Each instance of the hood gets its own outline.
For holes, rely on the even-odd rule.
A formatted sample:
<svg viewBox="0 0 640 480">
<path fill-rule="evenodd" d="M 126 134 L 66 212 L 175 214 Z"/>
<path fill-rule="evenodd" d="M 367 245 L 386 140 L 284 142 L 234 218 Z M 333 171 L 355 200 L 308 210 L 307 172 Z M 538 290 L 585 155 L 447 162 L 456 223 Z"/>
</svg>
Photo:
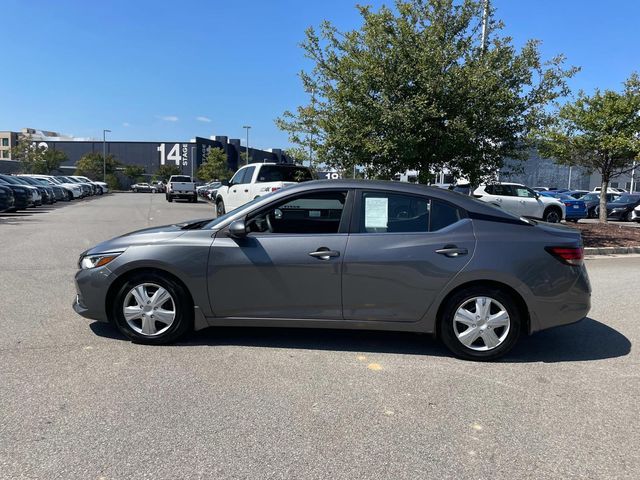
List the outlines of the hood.
<svg viewBox="0 0 640 480">
<path fill-rule="evenodd" d="M 160 243 L 172 240 L 182 235 L 184 232 L 179 226 L 173 225 L 165 225 L 167 226 L 153 227 L 131 232 L 126 234 L 100 243 L 83 253 L 92 253 L 91 254 L 108 252 L 112 251 L 123 250 L 131 246 L 146 245 Z"/>
<path fill-rule="evenodd" d="M 181 236 L 188 230 L 198 228 L 212 220 L 209 218 L 188 221 L 178 224 L 160 226 L 147 228 L 131 232 L 115 238 L 108 240 L 97 245 L 82 254 L 91 253 L 103 253 L 111 251 L 123 250 L 131 246 L 148 245 L 167 242 L 175 239 Z"/>
</svg>

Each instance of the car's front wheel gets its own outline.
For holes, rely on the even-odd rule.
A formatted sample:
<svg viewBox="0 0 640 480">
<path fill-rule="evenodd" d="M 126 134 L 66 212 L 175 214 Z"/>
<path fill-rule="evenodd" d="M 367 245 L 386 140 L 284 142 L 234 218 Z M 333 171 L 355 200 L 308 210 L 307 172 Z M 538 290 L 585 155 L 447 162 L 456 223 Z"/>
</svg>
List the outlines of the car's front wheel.
<svg viewBox="0 0 640 480">
<path fill-rule="evenodd" d="M 118 291 L 114 304 L 113 317 L 118 328 L 126 337 L 135 342 L 147 344 L 165 344 L 173 342 L 183 335 L 192 328 L 193 320 L 193 306 L 189 295 L 180 284 L 165 276 L 155 273 L 140 273 L 127 280 Z"/>
<path fill-rule="evenodd" d="M 225 208 L 224 201 L 220 199 L 216 203 L 216 213 L 218 217 L 224 215 L 225 213 Z"/>
<path fill-rule="evenodd" d="M 522 320 L 520 312 L 511 296 L 498 289 L 479 286 L 467 288 L 455 293 L 448 301 L 442 313 L 440 321 L 440 336 L 447 347 L 457 356 L 464 359 L 477 360 L 494 360 L 511 350 L 517 341 L 521 332 Z"/>
</svg>

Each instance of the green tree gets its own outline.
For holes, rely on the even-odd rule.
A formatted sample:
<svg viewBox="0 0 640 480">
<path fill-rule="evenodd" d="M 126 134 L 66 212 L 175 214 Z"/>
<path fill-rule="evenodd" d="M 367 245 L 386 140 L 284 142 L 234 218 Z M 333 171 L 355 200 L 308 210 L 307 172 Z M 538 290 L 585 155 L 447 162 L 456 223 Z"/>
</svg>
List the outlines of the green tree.
<svg viewBox="0 0 640 480">
<path fill-rule="evenodd" d="M 68 160 L 68 156 L 64 152 L 49 148 L 44 151 L 39 160 L 36 164 L 33 173 L 48 175 L 59 169 L 62 164 Z"/>
<path fill-rule="evenodd" d="M 137 165 L 127 165 L 124 169 L 123 174 L 133 183 L 137 182 L 143 175 L 145 171 L 144 167 Z"/>
<path fill-rule="evenodd" d="M 603 92 L 598 89 L 590 96 L 580 91 L 576 100 L 562 106 L 557 114 L 556 121 L 546 129 L 540 147 L 541 153 L 546 156 L 553 157 L 566 164 L 581 166 L 592 172 L 597 171 L 602 177 L 601 186 L 602 192 L 606 192 L 611 179 L 631 170 L 634 158 L 640 156 L 640 77 L 635 73 L 625 82 L 622 93 L 609 90 Z M 599 213 L 600 222 L 606 222 L 606 195 L 601 195 Z"/>
<path fill-rule="evenodd" d="M 40 173 L 35 171 L 41 166 L 46 148 L 37 146 L 30 134 L 21 135 L 16 145 L 11 150 L 11 158 L 20 162 L 22 170 L 26 173 Z"/>
<path fill-rule="evenodd" d="M 208 152 L 206 160 L 199 168 L 197 173 L 197 177 L 205 181 L 218 180 L 218 181 L 227 180 L 232 176 L 233 172 L 228 166 L 228 157 L 222 148 L 211 148 Z"/>
<path fill-rule="evenodd" d="M 158 180 L 165 182 L 167 182 L 169 178 L 173 175 L 179 175 L 182 173 L 179 167 L 172 165 L 167 164 L 163 165 L 160 165 L 154 177 Z"/>
<path fill-rule="evenodd" d="M 81 157 L 76 164 L 76 175 L 86 176 L 92 180 L 103 180 L 104 172 L 108 175 L 115 175 L 116 170 L 121 164 L 110 154 L 105 157 L 105 161 L 103 163 L 103 156 L 99 153 L 88 153 Z"/>
<path fill-rule="evenodd" d="M 550 103 L 569 93 L 565 80 L 577 72 L 577 68 L 563 68 L 564 56 L 558 56 L 546 61 L 542 59 L 537 41 L 529 41 L 518 51 L 510 38 L 500 34 L 503 25 L 488 11 L 486 48 L 481 43 L 482 2 L 471 0 L 397 0 L 395 9 L 383 7 L 376 11 L 366 6 L 359 7 L 363 25 L 357 30 L 342 32 L 329 22 L 322 22 L 319 31 L 310 27 L 301 46 L 313 65 L 312 70 L 300 74 L 304 90 L 310 95 L 310 101 L 293 112 L 287 111 L 275 123 L 289 134 L 291 142 L 305 149 L 311 148 L 318 161 L 351 173 L 354 165 L 363 166 L 368 176 L 390 177 L 407 169 L 428 173 L 448 168 L 454 175 L 467 177 L 472 181 L 494 177 L 506 158 L 525 158 L 530 132 L 550 122 Z"/>
</svg>

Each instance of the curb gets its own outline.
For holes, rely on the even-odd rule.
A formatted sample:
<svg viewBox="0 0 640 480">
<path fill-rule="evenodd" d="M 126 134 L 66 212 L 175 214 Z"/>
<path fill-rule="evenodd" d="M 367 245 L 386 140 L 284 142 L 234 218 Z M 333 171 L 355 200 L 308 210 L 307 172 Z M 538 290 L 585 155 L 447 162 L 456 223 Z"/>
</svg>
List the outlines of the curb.
<svg viewBox="0 0 640 480">
<path fill-rule="evenodd" d="M 640 254 L 640 246 L 634 246 L 630 247 L 588 247 L 584 248 L 584 255 L 605 255 L 636 254 Z"/>
</svg>

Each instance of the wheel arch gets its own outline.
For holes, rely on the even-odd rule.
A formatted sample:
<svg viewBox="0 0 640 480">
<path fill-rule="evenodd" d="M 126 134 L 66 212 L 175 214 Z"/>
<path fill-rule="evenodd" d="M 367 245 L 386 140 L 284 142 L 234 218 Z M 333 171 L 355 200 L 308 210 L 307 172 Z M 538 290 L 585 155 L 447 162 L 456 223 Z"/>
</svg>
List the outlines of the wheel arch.
<svg viewBox="0 0 640 480">
<path fill-rule="evenodd" d="M 545 218 L 548 212 L 552 210 L 555 210 L 559 212 L 560 218 L 561 220 L 566 219 L 566 215 L 567 214 L 563 215 L 563 211 L 561 207 L 557 205 L 549 205 L 544 208 L 543 215 L 542 217 Z"/>
<path fill-rule="evenodd" d="M 176 275 L 164 269 L 156 267 L 143 266 L 134 268 L 123 273 L 114 280 L 109 287 L 105 299 L 105 311 L 110 321 L 113 321 L 112 315 L 113 303 L 120 288 L 131 278 L 136 275 L 143 273 L 151 273 L 163 276 L 168 278 L 182 287 L 187 294 L 194 310 L 194 329 L 197 330 L 209 326 L 199 307 L 195 305 L 193 295 L 187 285 Z"/>
<path fill-rule="evenodd" d="M 500 290 L 511 296 L 516 304 L 524 322 L 523 331 L 531 333 L 531 316 L 526 302 L 523 297 L 516 289 L 505 283 L 499 281 L 482 279 L 480 280 L 472 280 L 461 284 L 449 291 L 440 303 L 436 315 L 436 319 L 434 327 L 434 334 L 440 336 L 440 324 L 443 312 L 450 298 L 454 295 L 462 290 L 473 287 L 486 287 Z"/>
</svg>

